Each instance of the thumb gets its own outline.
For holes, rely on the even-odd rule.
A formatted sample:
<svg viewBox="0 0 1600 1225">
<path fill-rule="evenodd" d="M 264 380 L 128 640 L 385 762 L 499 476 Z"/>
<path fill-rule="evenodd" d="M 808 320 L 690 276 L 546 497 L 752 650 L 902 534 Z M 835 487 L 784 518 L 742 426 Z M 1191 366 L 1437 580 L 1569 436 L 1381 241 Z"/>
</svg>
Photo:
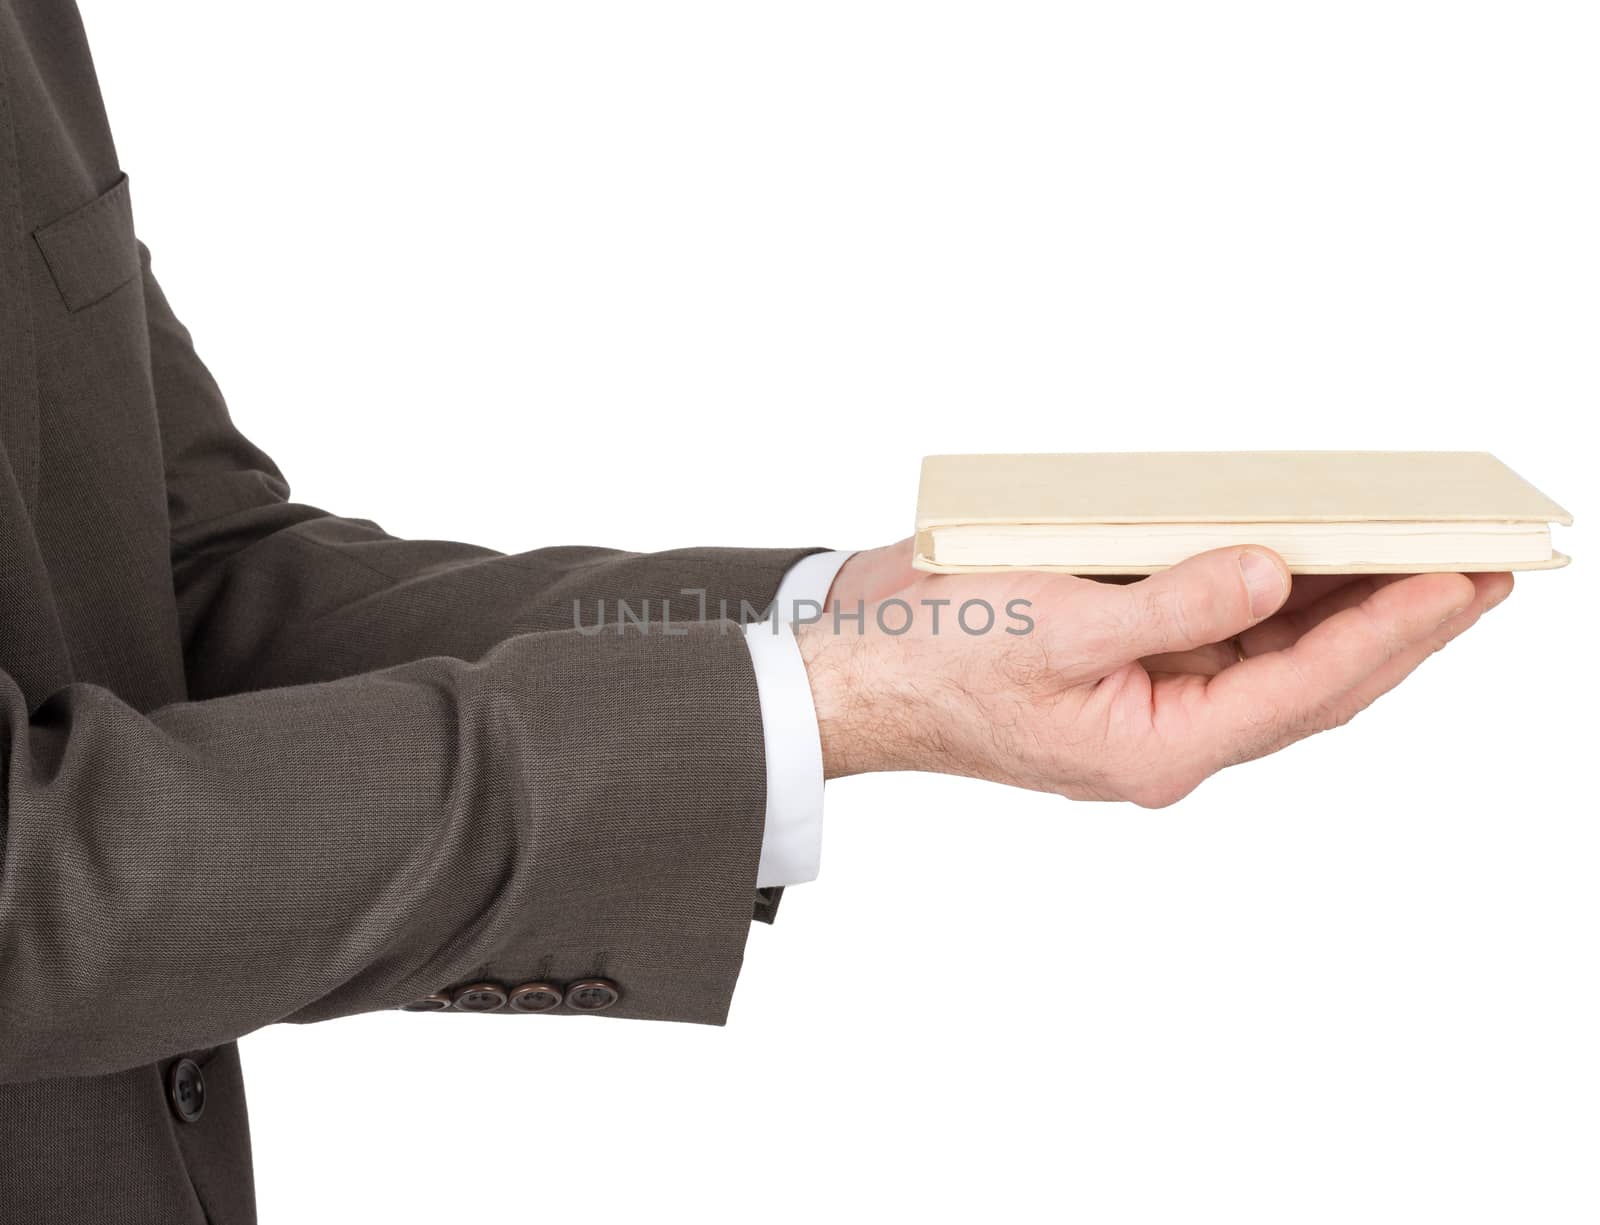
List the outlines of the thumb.
<svg viewBox="0 0 1600 1225">
<path fill-rule="evenodd" d="M 1265 619 L 1281 607 L 1291 591 L 1288 567 L 1277 554 L 1261 546 L 1219 549 L 1200 554 L 1138 582 L 1109 590 L 1117 593 L 1123 607 L 1114 610 L 1114 619 L 1121 631 L 1117 643 L 1107 643 L 1111 655 L 1125 663 L 1147 656 L 1188 650 L 1226 640 Z"/>
</svg>

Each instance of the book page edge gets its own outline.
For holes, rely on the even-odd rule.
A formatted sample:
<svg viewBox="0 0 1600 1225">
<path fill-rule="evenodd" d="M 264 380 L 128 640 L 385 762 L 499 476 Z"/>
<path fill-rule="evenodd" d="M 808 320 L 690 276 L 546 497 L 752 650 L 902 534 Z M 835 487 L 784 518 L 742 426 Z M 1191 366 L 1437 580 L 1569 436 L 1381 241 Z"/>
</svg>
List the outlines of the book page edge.
<svg viewBox="0 0 1600 1225">
<path fill-rule="evenodd" d="M 1374 564 L 1354 568 L 1341 565 L 1306 565 L 1289 567 L 1293 574 L 1363 574 L 1456 573 L 1530 571 L 1560 569 L 1570 564 L 1571 557 L 1559 552 L 1552 552 L 1550 559 L 1504 564 L 1432 564 L 1424 565 Z M 933 561 L 923 549 L 923 538 L 919 533 L 912 564 L 919 571 L 938 574 L 1003 573 L 1011 572 L 1068 574 L 1088 577 L 1129 575 L 1142 576 L 1158 573 L 1169 566 L 1091 566 L 1075 567 L 1039 566 L 1034 567 L 950 565 Z"/>
</svg>

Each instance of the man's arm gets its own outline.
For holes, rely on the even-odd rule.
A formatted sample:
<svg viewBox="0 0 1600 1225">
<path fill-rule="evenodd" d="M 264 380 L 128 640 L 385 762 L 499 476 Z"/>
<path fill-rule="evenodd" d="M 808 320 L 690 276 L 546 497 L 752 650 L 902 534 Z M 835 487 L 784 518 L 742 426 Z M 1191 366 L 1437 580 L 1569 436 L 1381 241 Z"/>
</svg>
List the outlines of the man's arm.
<svg viewBox="0 0 1600 1225">
<path fill-rule="evenodd" d="M 139 713 L 99 686 L 71 685 L 32 712 L 12 679 L 0 673 L 0 748 L 5 759 L 0 875 L 0 1081 L 104 1072 L 223 1042 L 277 1020 L 310 1021 L 410 1003 L 486 979 L 506 986 L 610 979 L 621 993 L 608 1015 L 718 1023 L 724 1019 L 749 925 L 765 798 L 760 721 L 748 652 L 736 625 L 695 625 L 683 635 L 586 636 L 571 630 L 514 636 L 473 663 L 437 657 L 329 683 L 286 687 Z"/>
<path fill-rule="evenodd" d="M 568 984 L 605 977 L 621 992 L 609 1015 L 717 1022 L 724 1018 L 751 916 L 766 797 L 761 708 L 752 660 L 739 627 L 718 618 L 721 601 L 764 607 L 802 551 L 697 550 L 649 556 L 567 549 L 507 558 L 470 546 L 393 540 L 373 526 L 293 504 L 273 464 L 233 429 L 217 392 L 147 270 L 148 320 L 169 482 L 177 588 L 192 698 L 207 698 L 144 713 L 99 686 L 71 685 L 30 710 L 17 686 L 0 674 L 0 746 L 6 766 L 0 812 L 0 1080 L 101 1072 L 224 1041 L 275 1020 L 312 1020 L 448 996 L 473 982 Z M 652 631 L 588 635 L 572 628 L 572 600 L 652 600 Z M 710 621 L 688 626 L 695 604 L 680 588 L 704 588 Z M 659 600 L 674 598 L 675 633 L 663 633 Z"/>
<path fill-rule="evenodd" d="M 172 436 L 175 522 L 186 564 L 187 635 L 201 664 L 215 630 L 247 655 L 294 647 L 250 610 L 252 595 L 303 621 L 319 651 L 291 661 L 222 659 L 202 685 L 305 674 L 309 683 L 138 712 L 97 686 L 69 686 L 31 712 L 14 683 L 0 675 L 0 745 L 6 761 L 0 895 L 0 1080 L 100 1072 L 223 1041 L 274 1020 L 313 1020 L 434 997 L 483 979 L 505 984 L 613 979 L 621 993 L 613 1015 L 721 1021 L 741 956 L 761 839 L 764 787 L 759 702 L 747 645 L 731 623 L 692 626 L 685 635 L 585 635 L 571 629 L 514 635 L 479 653 L 490 628 L 392 668 L 363 673 L 359 605 L 389 611 L 404 631 L 382 649 L 397 650 L 430 621 L 383 594 L 480 565 L 456 552 L 357 590 L 367 548 L 417 559 L 403 544 L 287 503 L 275 475 L 225 434 Z M 830 774 L 889 769 L 942 769 L 1083 797 L 1170 803 L 1209 772 L 1347 719 L 1506 594 L 1508 576 L 1439 576 L 1291 591 L 1280 561 L 1256 550 L 1222 550 L 1124 588 L 1042 576 L 916 577 L 896 593 L 952 602 L 1031 596 L 1037 633 L 1018 637 L 835 635 L 808 625 L 797 636 L 821 723 L 821 751 Z M 261 543 L 283 549 L 260 564 L 280 583 L 311 582 L 312 591 L 282 595 L 254 583 Z M 835 592 L 867 591 L 877 552 L 841 570 Z M 286 564 L 304 548 L 337 556 L 336 573 Z M 295 531 L 303 523 L 334 528 L 328 541 Z M 324 619 L 349 626 L 333 636 L 312 623 Z M 151 326 L 176 327 L 158 303 Z"/>
</svg>

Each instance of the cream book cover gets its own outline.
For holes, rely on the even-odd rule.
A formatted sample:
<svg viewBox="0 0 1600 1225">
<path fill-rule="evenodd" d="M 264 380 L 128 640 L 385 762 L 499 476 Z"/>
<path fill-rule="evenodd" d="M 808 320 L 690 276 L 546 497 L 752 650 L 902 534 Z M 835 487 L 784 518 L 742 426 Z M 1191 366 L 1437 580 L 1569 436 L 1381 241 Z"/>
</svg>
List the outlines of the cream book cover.
<svg viewBox="0 0 1600 1225">
<path fill-rule="evenodd" d="M 1034 568 L 1084 574 L 1148 574 L 1207 549 L 1251 542 L 1273 548 L 1298 573 L 1524 570 L 1559 567 L 1569 560 L 1553 549 L 1549 525 L 1572 523 L 1569 513 L 1490 454 L 1476 452 L 1212 452 L 938 455 L 923 460 L 916 523 L 915 566 L 935 573 Z"/>
</svg>

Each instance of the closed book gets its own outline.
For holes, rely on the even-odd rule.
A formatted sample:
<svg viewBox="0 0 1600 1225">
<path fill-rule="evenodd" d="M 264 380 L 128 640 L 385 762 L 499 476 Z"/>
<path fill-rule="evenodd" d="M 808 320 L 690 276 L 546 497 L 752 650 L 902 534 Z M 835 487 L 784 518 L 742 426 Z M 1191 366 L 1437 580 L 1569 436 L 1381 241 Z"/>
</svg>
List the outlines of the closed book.
<svg viewBox="0 0 1600 1225">
<path fill-rule="evenodd" d="M 915 566 L 934 573 L 1027 569 L 1088 574 L 1149 574 L 1211 548 L 1257 543 L 1277 551 L 1295 573 L 1386 573 L 1547 569 L 1570 560 L 1553 549 L 1549 525 L 1572 523 L 1566 511 L 1490 454 L 1480 452 L 1266 451 L 959 455 L 931 455 L 923 461 L 916 523 Z"/>
</svg>

